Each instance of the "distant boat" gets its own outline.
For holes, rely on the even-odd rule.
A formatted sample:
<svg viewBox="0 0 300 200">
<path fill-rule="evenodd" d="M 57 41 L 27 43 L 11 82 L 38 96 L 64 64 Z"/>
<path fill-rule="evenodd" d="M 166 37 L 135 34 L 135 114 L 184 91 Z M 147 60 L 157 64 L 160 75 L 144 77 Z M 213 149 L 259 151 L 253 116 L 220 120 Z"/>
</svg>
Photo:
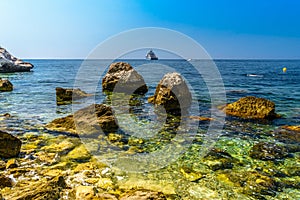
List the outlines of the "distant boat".
<svg viewBox="0 0 300 200">
<path fill-rule="evenodd" d="M 150 50 L 146 55 L 146 59 L 151 60 L 158 60 L 158 58 L 153 51 L 154 50 Z"/>
</svg>

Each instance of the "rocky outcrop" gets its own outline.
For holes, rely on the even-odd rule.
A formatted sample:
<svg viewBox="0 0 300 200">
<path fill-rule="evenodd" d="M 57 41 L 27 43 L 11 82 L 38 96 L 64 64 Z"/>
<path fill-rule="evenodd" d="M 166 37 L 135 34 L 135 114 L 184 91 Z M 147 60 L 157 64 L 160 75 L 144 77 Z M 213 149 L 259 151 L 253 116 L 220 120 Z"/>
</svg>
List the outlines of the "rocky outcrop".
<svg viewBox="0 0 300 200">
<path fill-rule="evenodd" d="M 187 111 L 191 105 L 191 101 L 192 99 L 191 94 L 187 85 L 184 80 L 179 73 L 169 73 L 164 76 L 160 81 L 156 89 L 154 96 L 150 97 L 149 96 L 148 102 L 159 106 L 163 106 L 168 114 L 169 113 L 175 114 L 187 112 Z"/>
<path fill-rule="evenodd" d="M 66 132 L 74 133 L 80 135 L 84 135 L 88 136 L 97 135 L 101 134 L 103 132 L 107 133 L 111 132 L 115 132 L 118 128 L 117 121 L 113 114 L 111 107 L 103 104 L 94 104 L 85 108 L 84 108 L 77 111 L 72 115 L 61 118 L 56 119 L 45 126 L 50 130 Z"/>
<path fill-rule="evenodd" d="M 34 67 L 31 63 L 25 62 L 13 56 L 5 49 L 1 47 L 0 48 L 0 73 L 4 73 L 19 72 L 24 72 L 29 71 Z"/>
<path fill-rule="evenodd" d="M 257 159 L 264 160 L 271 160 L 282 159 L 288 156 L 288 153 L 286 148 L 282 146 L 274 144 L 275 143 L 259 142 L 253 146 L 250 152 L 250 157 Z"/>
<path fill-rule="evenodd" d="M 2 131 L 0 131 L 0 156 L 1 158 L 5 158 L 16 157 L 20 153 L 21 143 L 20 139 L 12 135 Z"/>
<path fill-rule="evenodd" d="M 148 90 L 148 89 L 142 76 L 135 70 L 133 68 L 130 64 L 123 62 L 118 62 L 116 63 L 112 63 L 109 68 L 105 76 L 102 81 L 102 88 L 104 92 L 119 92 L 129 94 L 145 94 Z"/>
<path fill-rule="evenodd" d="M 75 100 L 83 98 L 90 96 L 92 95 L 90 94 L 89 94 L 79 89 L 80 88 L 75 89 L 69 88 L 65 88 L 57 87 L 56 90 L 56 99 L 57 105 L 63 105 L 72 103 L 72 100 Z"/>
<path fill-rule="evenodd" d="M 275 103 L 269 100 L 263 98 L 259 98 L 251 96 L 247 96 L 249 97 L 244 97 L 233 103 L 226 105 L 224 109 L 223 109 L 227 115 L 235 116 L 246 119 L 264 119 L 271 120 L 280 117 L 279 115 L 275 113 Z"/>
<path fill-rule="evenodd" d="M 13 89 L 13 85 L 9 80 L 5 80 L 1 78 L 0 79 L 0 91 L 4 92 L 7 91 L 12 91 Z"/>
</svg>

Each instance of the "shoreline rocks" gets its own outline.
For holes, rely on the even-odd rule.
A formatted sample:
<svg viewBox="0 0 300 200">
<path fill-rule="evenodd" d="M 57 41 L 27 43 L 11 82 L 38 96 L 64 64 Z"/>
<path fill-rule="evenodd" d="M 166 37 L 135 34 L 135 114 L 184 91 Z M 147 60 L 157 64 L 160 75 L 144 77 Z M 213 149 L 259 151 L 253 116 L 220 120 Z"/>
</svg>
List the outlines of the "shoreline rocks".
<svg viewBox="0 0 300 200">
<path fill-rule="evenodd" d="M 237 101 L 233 103 L 227 104 L 223 110 L 227 115 L 239 117 L 245 119 L 261 119 L 272 120 L 280 117 L 279 115 L 275 113 L 275 103 L 269 100 L 263 98 L 259 98 L 251 96 L 246 96 L 248 97 L 243 97 L 241 98 Z"/>
<path fill-rule="evenodd" d="M 13 89 L 13 85 L 9 80 L 0 78 L 0 90 L 1 92 L 5 92 L 12 91 Z"/>
<path fill-rule="evenodd" d="M 111 107 L 103 104 L 94 104 L 84 108 L 77 111 L 72 115 L 69 115 L 65 117 L 56 119 L 46 125 L 46 128 L 53 131 L 67 132 L 85 136 L 100 135 L 103 131 L 104 133 L 111 132 L 115 132 L 118 128 L 117 121 L 113 114 Z"/>
<path fill-rule="evenodd" d="M 186 113 L 189 108 L 191 105 L 192 97 L 188 87 L 184 80 L 179 73 L 174 72 L 172 73 L 168 73 L 161 79 L 156 88 L 156 90 L 154 96 L 149 97 L 148 100 L 149 103 L 152 103 L 157 106 L 163 106 L 168 114 L 180 115 L 181 114 Z"/>
<path fill-rule="evenodd" d="M 141 94 L 141 95 L 145 94 L 148 90 L 148 89 L 144 80 L 142 76 L 135 70 L 133 68 L 129 63 L 121 62 L 117 62 L 111 64 L 107 72 L 102 81 L 102 90 L 105 92 L 117 92 L 129 94 Z"/>
<path fill-rule="evenodd" d="M 21 72 L 28 72 L 34 67 L 31 63 L 27 62 L 25 62 L 22 60 L 17 58 L 12 55 L 5 49 L 1 47 L 0 48 L 0 73 L 4 73 Z"/>
<path fill-rule="evenodd" d="M 69 88 L 65 88 L 57 87 L 56 90 L 56 101 L 57 105 L 62 105 L 71 104 L 72 102 L 72 100 L 76 100 L 87 97 L 92 96 L 92 95 L 85 92 L 78 88 L 76 89 Z"/>
<path fill-rule="evenodd" d="M 3 158 L 9 158 L 18 156 L 18 155 L 20 152 L 21 144 L 22 144 L 21 140 L 14 136 L 8 133 L 1 131 L 0 132 L 0 157 Z"/>
</svg>

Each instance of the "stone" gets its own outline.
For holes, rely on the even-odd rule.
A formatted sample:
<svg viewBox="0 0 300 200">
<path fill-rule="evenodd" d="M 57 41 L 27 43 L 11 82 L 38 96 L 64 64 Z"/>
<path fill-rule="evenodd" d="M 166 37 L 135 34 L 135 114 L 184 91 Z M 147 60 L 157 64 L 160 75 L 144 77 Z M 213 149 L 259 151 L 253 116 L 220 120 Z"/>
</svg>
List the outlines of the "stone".
<svg viewBox="0 0 300 200">
<path fill-rule="evenodd" d="M 9 159 L 6 164 L 6 169 L 15 168 L 17 168 L 19 165 L 18 161 L 14 158 L 10 159 Z"/>
<path fill-rule="evenodd" d="M 22 144 L 21 140 L 14 136 L 5 132 L 1 131 L 0 132 L 0 157 L 3 158 L 9 158 L 18 156 L 18 155 L 20 152 L 21 144 Z"/>
<path fill-rule="evenodd" d="M 65 158 L 70 160 L 81 161 L 87 161 L 92 157 L 90 153 L 83 144 L 79 146 L 74 149 L 67 154 Z"/>
<path fill-rule="evenodd" d="M 274 132 L 276 138 L 283 142 L 290 143 L 300 143 L 300 126 L 283 126 L 278 129 L 278 130 Z"/>
<path fill-rule="evenodd" d="M 145 94 L 148 90 L 148 89 L 142 76 L 135 70 L 133 68 L 129 63 L 121 62 L 117 62 L 111 64 L 107 72 L 102 81 L 102 88 L 104 92 L 117 92 L 129 94 L 141 94 L 141 95 Z"/>
<path fill-rule="evenodd" d="M 95 195 L 96 195 L 93 186 L 79 186 L 75 188 L 76 192 L 76 200 L 92 200 Z"/>
<path fill-rule="evenodd" d="M 34 66 L 30 63 L 22 61 L 22 60 L 17 58 L 13 56 L 4 48 L 0 47 L 0 73 L 4 73 L 19 72 L 27 72 L 31 70 Z"/>
<path fill-rule="evenodd" d="M 263 98 L 259 98 L 251 96 L 247 96 L 247 97 L 240 98 L 239 100 L 233 103 L 226 105 L 224 109 L 223 109 L 227 115 L 235 116 L 238 117 L 246 119 L 253 119 L 272 120 L 280 117 L 279 115 L 275 113 L 275 103 L 269 100 Z"/>
<path fill-rule="evenodd" d="M 57 105 L 62 105 L 71 104 L 73 100 L 76 100 L 87 97 L 92 96 L 92 95 L 85 92 L 78 88 L 76 89 L 69 88 L 65 88 L 57 87 L 56 90 L 56 101 Z"/>
<path fill-rule="evenodd" d="M 17 190 L 11 190 L 11 192 L 4 195 L 5 199 L 16 200 L 26 199 L 45 200 L 43 199 L 53 200 L 60 199 L 61 195 L 61 191 L 65 188 L 66 188 L 66 184 L 63 176 L 58 176 L 48 180 L 41 180 L 30 183 L 30 182 L 24 186 L 20 187 L 19 186 Z"/>
<path fill-rule="evenodd" d="M 154 95 L 148 98 L 148 102 L 153 104 L 159 107 L 159 106 L 163 106 L 166 112 L 168 113 L 177 115 L 178 114 L 183 114 L 187 112 L 191 105 L 192 97 L 189 89 L 187 85 L 184 80 L 179 73 L 173 72 L 174 73 L 169 73 L 164 76 L 159 82 Z"/>
<path fill-rule="evenodd" d="M 3 175 L 0 175 L 0 188 L 8 187 L 12 187 L 13 185 L 13 183 L 11 179 L 10 178 Z"/>
<path fill-rule="evenodd" d="M 6 162 L 2 160 L 0 160 L 0 170 L 5 170 L 6 168 Z"/>
<path fill-rule="evenodd" d="M 46 128 L 50 130 L 55 131 L 74 133 L 83 136 L 98 136 L 104 132 L 105 133 L 115 132 L 118 128 L 117 121 L 113 114 L 112 107 L 102 104 L 94 104 L 92 105 L 77 111 L 72 115 L 61 118 L 56 119 L 46 125 Z"/>
<path fill-rule="evenodd" d="M 3 92 L 12 91 L 13 89 L 13 84 L 8 80 L 0 78 L 0 91 Z"/>
<path fill-rule="evenodd" d="M 256 144 L 255 144 L 250 151 L 250 157 L 257 159 L 264 160 L 271 160 L 282 159 L 288 156 L 288 152 L 286 148 L 273 143 L 264 142 L 260 142 Z"/>
<path fill-rule="evenodd" d="M 160 200 L 165 200 L 167 199 L 165 195 L 163 193 L 154 191 L 146 190 L 137 190 L 135 191 L 131 191 L 127 193 L 120 198 L 120 200 L 147 200 L 151 199 Z"/>
</svg>

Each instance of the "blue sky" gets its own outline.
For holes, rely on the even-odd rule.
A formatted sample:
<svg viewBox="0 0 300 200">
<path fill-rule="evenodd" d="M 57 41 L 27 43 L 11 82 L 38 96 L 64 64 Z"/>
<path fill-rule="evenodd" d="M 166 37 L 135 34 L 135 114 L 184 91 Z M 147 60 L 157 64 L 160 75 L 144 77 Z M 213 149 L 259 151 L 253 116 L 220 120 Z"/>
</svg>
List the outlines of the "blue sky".
<svg viewBox="0 0 300 200">
<path fill-rule="evenodd" d="M 160 27 L 172 29 L 183 33 L 194 39 L 206 49 L 212 58 L 277 58 L 300 59 L 300 0 L 267 0 L 263 1 L 255 0 L 248 1 L 232 0 L 181 1 L 157 0 L 55 0 L 0 0 L 1 18 L 0 45 L 6 48 L 17 57 L 26 58 L 84 58 L 101 42 L 111 36 L 130 29 L 146 27 Z"/>
</svg>

